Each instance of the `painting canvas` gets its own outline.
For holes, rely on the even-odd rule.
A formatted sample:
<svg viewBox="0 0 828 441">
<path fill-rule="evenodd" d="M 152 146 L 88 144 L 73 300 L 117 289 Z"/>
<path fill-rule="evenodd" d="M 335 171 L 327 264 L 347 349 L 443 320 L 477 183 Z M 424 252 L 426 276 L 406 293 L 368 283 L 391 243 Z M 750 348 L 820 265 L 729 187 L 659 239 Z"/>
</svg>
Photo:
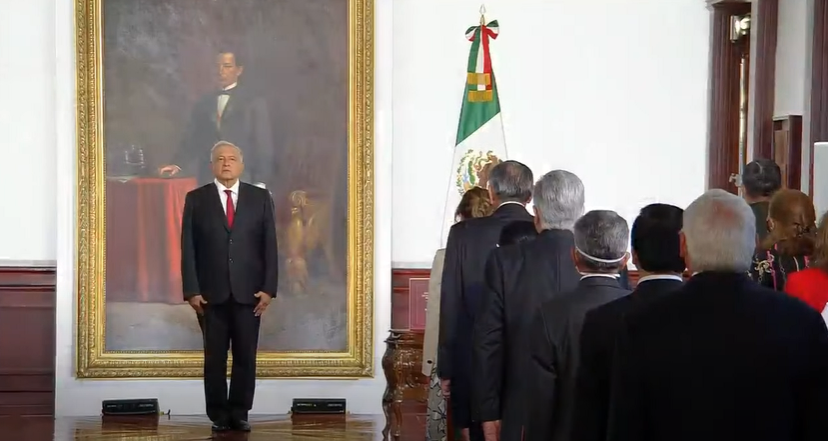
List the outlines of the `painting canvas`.
<svg viewBox="0 0 828 441">
<path fill-rule="evenodd" d="M 203 338 L 194 312 L 183 299 L 180 268 L 181 221 L 186 193 L 202 185 L 211 185 L 210 150 L 217 141 L 229 141 L 241 149 L 246 167 L 242 180 L 268 189 L 274 200 L 279 248 L 279 293 L 262 321 L 259 343 L 261 369 L 274 376 L 361 375 L 370 371 L 371 287 L 371 152 L 368 78 L 371 74 L 370 51 L 370 3 L 366 0 L 103 0 L 98 2 L 76 0 L 87 15 L 78 18 L 79 230 L 79 376 L 171 376 L 164 369 L 177 366 L 176 376 L 198 375 Z M 90 27 L 98 39 L 85 33 Z"/>
</svg>

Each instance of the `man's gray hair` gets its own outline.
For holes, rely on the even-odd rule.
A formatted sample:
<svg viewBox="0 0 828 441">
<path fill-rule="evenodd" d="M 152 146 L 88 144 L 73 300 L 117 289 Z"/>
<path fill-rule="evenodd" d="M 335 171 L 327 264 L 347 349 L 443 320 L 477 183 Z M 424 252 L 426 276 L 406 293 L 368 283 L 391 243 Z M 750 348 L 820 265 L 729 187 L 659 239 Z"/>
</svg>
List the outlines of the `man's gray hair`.
<svg viewBox="0 0 828 441">
<path fill-rule="evenodd" d="M 533 201 L 540 219 L 541 229 L 555 229 L 572 230 L 575 223 L 583 214 L 585 209 L 584 185 L 578 176 L 565 170 L 554 170 L 547 173 L 535 184 Z"/>
<path fill-rule="evenodd" d="M 512 160 L 508 160 L 495 165 L 490 172 L 488 182 L 488 187 L 500 203 L 514 201 L 514 202 L 527 203 L 532 197 L 532 192 L 533 174 L 530 168 L 520 162 Z"/>
<path fill-rule="evenodd" d="M 228 146 L 233 148 L 238 152 L 240 162 L 244 161 L 243 153 L 241 149 L 233 143 L 226 141 L 219 141 L 211 148 L 210 155 L 210 160 L 212 164 L 214 158 L 214 154 L 217 149 L 224 146 Z"/>
<path fill-rule="evenodd" d="M 581 261 L 592 269 L 599 272 L 609 271 L 618 269 L 627 252 L 629 243 L 630 233 L 627 221 L 615 212 L 608 210 L 593 210 L 578 219 L 574 226 L 574 238 L 576 250 L 581 256 Z"/>
<path fill-rule="evenodd" d="M 749 270 L 756 247 L 756 232 L 755 217 L 750 207 L 743 198 L 720 189 L 714 189 L 706 192 L 688 206 L 683 215 L 683 231 L 685 238 L 689 265 L 694 272 L 709 271 L 729 271 L 742 273 Z"/>
</svg>

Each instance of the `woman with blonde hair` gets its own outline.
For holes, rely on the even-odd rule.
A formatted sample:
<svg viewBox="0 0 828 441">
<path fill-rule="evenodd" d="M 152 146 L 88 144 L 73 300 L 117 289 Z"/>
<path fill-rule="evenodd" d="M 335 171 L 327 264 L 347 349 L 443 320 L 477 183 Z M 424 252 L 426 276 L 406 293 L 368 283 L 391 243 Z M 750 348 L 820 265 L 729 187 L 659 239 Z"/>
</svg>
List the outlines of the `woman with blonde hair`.
<svg viewBox="0 0 828 441">
<path fill-rule="evenodd" d="M 808 195 L 798 190 L 785 189 L 776 192 L 769 203 L 767 224 L 769 232 L 756 254 L 750 271 L 753 279 L 762 285 L 783 292 L 787 280 L 790 275 L 809 266 L 810 258 L 815 248 L 816 217 L 813 203 Z"/>
<path fill-rule="evenodd" d="M 445 249 L 438 249 L 434 258 L 429 280 L 423 355 L 422 373 L 431 379 L 427 405 L 427 420 L 426 441 L 445 441 L 447 437 L 447 409 L 446 400 L 441 391 L 440 380 L 437 376 L 437 354 L 440 308 L 440 295 Z M 466 219 L 489 216 L 494 210 L 487 190 L 480 187 L 473 187 L 464 193 L 455 213 L 455 221 L 460 222 Z"/>
<path fill-rule="evenodd" d="M 803 301 L 818 311 L 822 312 L 824 319 L 828 313 L 825 308 L 828 303 L 828 212 L 822 218 L 817 232 L 815 248 L 810 260 L 810 268 L 795 273 L 790 276 L 785 287 L 785 292 Z"/>
</svg>

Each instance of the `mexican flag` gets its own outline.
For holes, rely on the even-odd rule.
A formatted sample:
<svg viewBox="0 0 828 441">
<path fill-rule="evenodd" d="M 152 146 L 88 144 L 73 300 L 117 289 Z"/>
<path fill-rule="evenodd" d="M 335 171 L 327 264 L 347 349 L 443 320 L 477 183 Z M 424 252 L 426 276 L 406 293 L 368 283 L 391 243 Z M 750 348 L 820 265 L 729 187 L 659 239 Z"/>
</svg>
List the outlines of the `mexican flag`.
<svg viewBox="0 0 828 441">
<path fill-rule="evenodd" d="M 508 158 L 502 121 L 499 97 L 490 54 L 490 44 L 499 35 L 499 26 L 497 20 L 486 23 L 481 15 L 480 25 L 469 28 L 466 32 L 466 37 L 471 43 L 461 110 L 446 200 L 442 242 L 445 247 L 451 225 L 455 223 L 454 214 L 464 192 L 476 186 L 486 188 L 489 170 L 497 163 Z"/>
</svg>

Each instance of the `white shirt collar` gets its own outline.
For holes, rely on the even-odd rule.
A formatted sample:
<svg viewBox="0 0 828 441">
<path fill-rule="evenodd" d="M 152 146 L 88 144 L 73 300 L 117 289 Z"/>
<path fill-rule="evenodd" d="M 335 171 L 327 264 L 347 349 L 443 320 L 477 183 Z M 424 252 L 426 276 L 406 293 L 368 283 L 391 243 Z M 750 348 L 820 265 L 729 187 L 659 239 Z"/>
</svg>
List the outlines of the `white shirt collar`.
<svg viewBox="0 0 828 441">
<path fill-rule="evenodd" d="M 220 183 L 217 179 L 214 179 L 214 183 L 216 186 L 220 194 L 224 195 L 224 191 L 226 190 L 230 190 L 232 194 L 237 195 L 238 195 L 239 185 L 240 187 L 240 181 L 236 180 L 235 184 L 229 188 Z"/>
<path fill-rule="evenodd" d="M 507 201 L 502 203 L 496 208 L 499 208 L 505 205 L 512 204 L 520 205 L 521 206 L 525 207 L 525 205 L 519 202 L 515 201 Z"/>
<path fill-rule="evenodd" d="M 591 273 L 583 273 L 580 280 L 583 280 L 588 278 L 599 277 L 614 279 L 619 279 L 621 275 L 615 274 L 611 274 Z"/>
<path fill-rule="evenodd" d="M 680 276 L 669 274 L 654 274 L 652 275 L 648 275 L 640 278 L 638 281 L 639 284 L 647 281 L 656 280 L 675 280 L 683 283 L 683 278 Z"/>
<path fill-rule="evenodd" d="M 237 82 L 234 83 L 222 89 L 225 91 L 229 91 L 237 87 Z"/>
</svg>

